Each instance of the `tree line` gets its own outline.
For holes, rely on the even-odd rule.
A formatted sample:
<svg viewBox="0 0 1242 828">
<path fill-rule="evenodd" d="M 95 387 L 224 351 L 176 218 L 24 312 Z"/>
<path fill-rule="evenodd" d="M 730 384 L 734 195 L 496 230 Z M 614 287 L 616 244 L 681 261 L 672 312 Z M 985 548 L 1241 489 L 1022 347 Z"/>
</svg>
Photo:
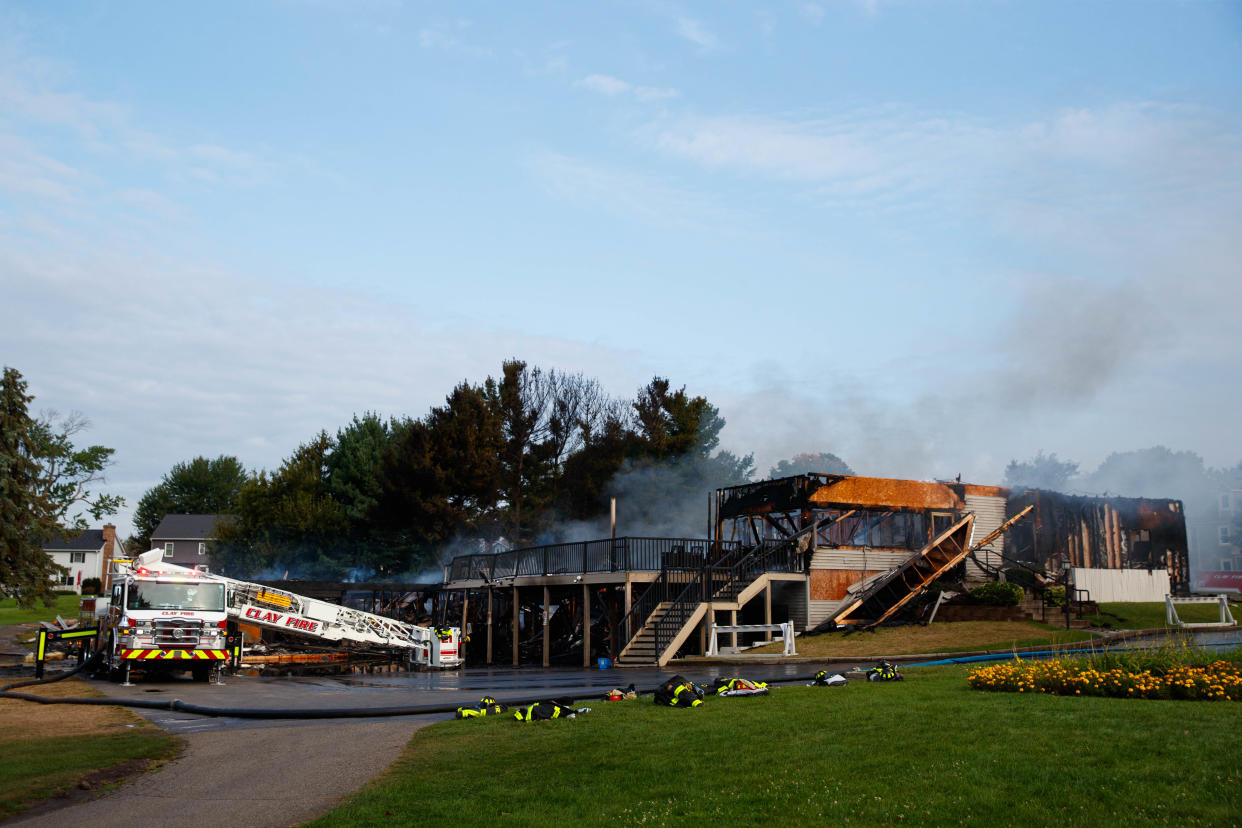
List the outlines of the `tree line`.
<svg viewBox="0 0 1242 828">
<path fill-rule="evenodd" d="M 499 376 L 479 383 L 463 381 L 420 419 L 359 414 L 333 434 L 323 430 L 296 448 L 275 470 L 247 473 L 235 457 L 199 458 L 176 466 L 140 500 L 135 515 L 135 544 L 144 545 L 166 512 L 229 513 L 233 518 L 218 525 L 212 561 L 231 576 L 290 573 L 307 579 L 388 578 L 411 575 L 439 563 L 448 553 L 513 547 L 606 534 L 609 498 L 623 491 L 627 528 L 701 535 L 706 495 L 717 487 L 745 482 L 753 477 L 753 460 L 719 449 L 719 434 L 725 423 L 715 406 L 656 376 L 629 401 L 610 396 L 597 380 L 578 374 L 543 369 L 515 359 L 504 362 Z M 641 491 L 625 483 L 641 478 Z"/>
</svg>

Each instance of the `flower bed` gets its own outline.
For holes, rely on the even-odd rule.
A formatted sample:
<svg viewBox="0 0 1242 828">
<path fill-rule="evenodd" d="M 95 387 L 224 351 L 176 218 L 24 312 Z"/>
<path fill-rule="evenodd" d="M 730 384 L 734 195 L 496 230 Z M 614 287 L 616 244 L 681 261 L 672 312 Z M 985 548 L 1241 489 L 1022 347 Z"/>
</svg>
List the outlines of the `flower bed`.
<svg viewBox="0 0 1242 828">
<path fill-rule="evenodd" d="M 971 672 L 967 679 L 974 689 L 1007 692 L 1047 693 L 1056 695 L 1156 699 L 1217 700 L 1242 701 L 1242 663 L 1220 660 L 1201 666 L 1177 665 L 1164 669 L 1135 670 L 1118 667 L 1103 669 L 1093 666 L 1089 660 L 1059 659 L 1048 661 L 1015 661 L 992 665 Z"/>
</svg>

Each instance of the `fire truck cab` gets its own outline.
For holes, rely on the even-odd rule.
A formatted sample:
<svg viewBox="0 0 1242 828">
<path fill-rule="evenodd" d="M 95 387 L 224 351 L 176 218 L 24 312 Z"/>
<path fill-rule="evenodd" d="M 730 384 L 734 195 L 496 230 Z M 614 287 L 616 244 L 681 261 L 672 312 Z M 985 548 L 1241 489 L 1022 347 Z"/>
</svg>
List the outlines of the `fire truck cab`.
<svg viewBox="0 0 1242 828">
<path fill-rule="evenodd" d="M 145 673 L 189 670 L 196 681 L 205 681 L 226 662 L 227 606 L 226 584 L 210 578 L 197 576 L 192 570 L 170 573 L 148 569 L 144 556 L 114 571 L 108 608 L 102 622 L 100 636 L 109 677 L 116 681 L 128 677 L 129 668 L 138 664 Z"/>
</svg>

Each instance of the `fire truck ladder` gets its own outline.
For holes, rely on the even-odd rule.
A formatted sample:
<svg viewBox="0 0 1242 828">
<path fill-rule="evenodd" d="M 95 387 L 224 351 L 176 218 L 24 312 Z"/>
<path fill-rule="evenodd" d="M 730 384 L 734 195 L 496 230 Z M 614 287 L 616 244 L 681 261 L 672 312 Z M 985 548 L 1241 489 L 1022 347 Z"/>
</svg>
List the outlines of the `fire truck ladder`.
<svg viewBox="0 0 1242 828">
<path fill-rule="evenodd" d="M 154 550 L 140 556 L 128 565 L 142 572 L 192 577 L 207 582 L 225 583 L 228 595 L 227 614 L 238 622 L 344 646 L 368 646 L 403 650 L 411 663 L 450 667 L 460 665 L 457 630 L 440 630 L 411 624 L 255 583 L 242 581 L 164 562 L 159 559 L 162 552 Z"/>
<path fill-rule="evenodd" d="M 429 655 L 435 634 L 432 629 L 361 611 L 259 584 L 220 578 L 230 585 L 228 614 L 239 622 L 336 643 L 368 645 L 415 650 Z"/>
</svg>

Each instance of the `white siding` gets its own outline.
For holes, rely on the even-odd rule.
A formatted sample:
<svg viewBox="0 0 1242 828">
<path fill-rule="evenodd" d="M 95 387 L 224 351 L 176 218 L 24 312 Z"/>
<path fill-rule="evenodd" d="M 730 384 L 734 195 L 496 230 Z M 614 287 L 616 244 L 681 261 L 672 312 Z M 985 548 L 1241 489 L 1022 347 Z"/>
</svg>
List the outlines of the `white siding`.
<svg viewBox="0 0 1242 828">
<path fill-rule="evenodd" d="M 887 570 L 899 566 L 914 553 L 904 550 L 886 550 L 847 548 L 838 548 L 834 549 L 819 549 L 813 554 L 810 569 L 855 570 Z"/>
<path fill-rule="evenodd" d="M 1128 569 L 1073 568 L 1073 586 L 1089 591 L 1091 600 L 1098 602 L 1162 602 L 1170 592 L 1170 582 L 1167 570 L 1159 569 L 1153 571 Z"/>
<path fill-rule="evenodd" d="M 811 600 L 809 603 L 807 624 L 805 629 L 811 629 L 823 622 L 844 603 L 843 601 L 821 600 Z"/>
<path fill-rule="evenodd" d="M 794 625 L 796 631 L 805 631 L 808 627 L 809 582 L 797 584 L 795 589 L 791 589 L 787 594 L 789 619 Z"/>
<path fill-rule="evenodd" d="M 970 545 L 973 545 L 1002 525 L 1006 519 L 1006 502 L 1004 497 L 966 494 L 964 499 L 966 510 L 975 514 Z M 979 559 L 994 567 L 1003 567 L 1002 557 L 1004 537 L 1002 535 L 975 553 Z M 966 576 L 968 580 L 979 580 L 985 578 L 985 571 L 973 560 L 966 558 Z"/>
<path fill-rule="evenodd" d="M 73 552 L 67 551 L 49 551 L 48 554 L 52 561 L 68 569 L 69 584 L 58 586 L 58 591 L 67 591 L 80 592 L 80 581 L 89 578 L 102 578 L 103 571 L 102 566 L 103 556 L 101 551 L 74 550 Z M 82 553 L 84 558 L 82 562 L 72 562 L 71 558 L 74 553 Z"/>
</svg>

